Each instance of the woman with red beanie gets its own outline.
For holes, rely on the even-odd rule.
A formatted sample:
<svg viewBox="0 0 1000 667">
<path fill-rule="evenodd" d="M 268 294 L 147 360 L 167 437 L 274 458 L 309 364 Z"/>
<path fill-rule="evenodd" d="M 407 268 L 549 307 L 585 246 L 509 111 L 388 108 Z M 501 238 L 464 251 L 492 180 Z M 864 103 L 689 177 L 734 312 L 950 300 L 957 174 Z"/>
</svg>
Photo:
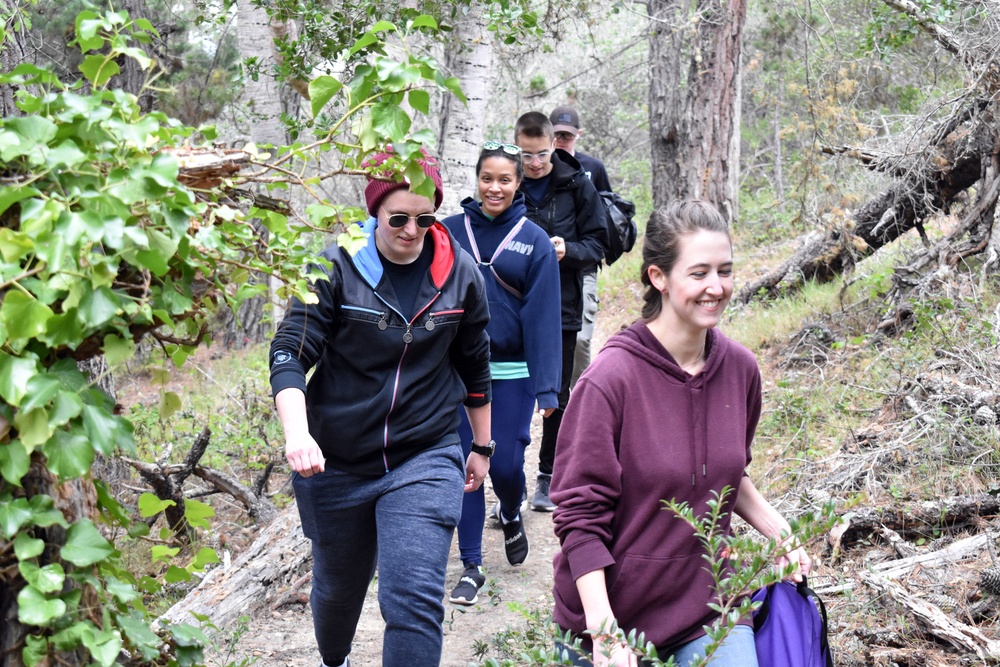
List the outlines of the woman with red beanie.
<svg viewBox="0 0 1000 667">
<path fill-rule="evenodd" d="M 323 667 L 345 667 L 368 587 L 377 569 L 379 606 L 385 622 L 382 665 L 436 667 L 441 660 L 444 586 L 449 549 L 461 511 L 463 492 L 478 489 L 487 475 L 493 447 L 490 428 L 489 314 L 482 276 L 474 263 L 433 215 L 443 199 L 439 169 L 429 156 L 418 161 L 435 186 L 433 200 L 412 191 L 397 157 L 388 151 L 374 156 L 365 195 L 370 218 L 363 225 L 370 242 L 353 256 L 335 244 L 323 250 L 326 279 L 315 282 L 311 303 L 295 300 L 276 332 L 270 350 L 271 386 L 286 439 L 285 448 L 304 534 L 311 540 L 314 563 L 311 603 L 315 632 Z M 458 407 L 464 403 L 473 435 L 472 453 L 465 458 L 458 433 Z"/>
</svg>

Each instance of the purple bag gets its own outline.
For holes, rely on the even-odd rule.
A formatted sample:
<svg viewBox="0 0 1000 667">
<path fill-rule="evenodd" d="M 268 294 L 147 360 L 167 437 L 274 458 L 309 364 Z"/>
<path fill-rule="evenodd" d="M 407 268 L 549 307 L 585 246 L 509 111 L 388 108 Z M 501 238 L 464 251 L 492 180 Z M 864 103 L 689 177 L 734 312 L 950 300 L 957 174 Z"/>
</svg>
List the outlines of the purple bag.
<svg viewBox="0 0 1000 667">
<path fill-rule="evenodd" d="M 825 606 L 822 601 L 808 586 L 804 577 L 800 584 L 783 581 L 759 590 L 752 597 L 752 601 L 760 601 L 761 605 L 754 613 L 755 644 L 759 667 L 833 667 L 833 661 L 827 638 L 828 627 Z"/>
</svg>

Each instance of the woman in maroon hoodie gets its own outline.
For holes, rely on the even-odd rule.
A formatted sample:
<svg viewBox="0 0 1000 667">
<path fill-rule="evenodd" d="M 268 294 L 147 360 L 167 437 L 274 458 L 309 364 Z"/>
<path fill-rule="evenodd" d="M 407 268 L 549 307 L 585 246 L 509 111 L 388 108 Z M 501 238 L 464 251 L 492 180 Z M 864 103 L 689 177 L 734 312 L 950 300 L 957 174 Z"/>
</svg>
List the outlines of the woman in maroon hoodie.
<svg viewBox="0 0 1000 667">
<path fill-rule="evenodd" d="M 753 354 L 715 328 L 733 292 L 733 254 L 727 223 L 714 207 L 700 200 L 677 201 L 653 213 L 646 228 L 641 279 L 646 288 L 641 320 L 610 339 L 574 389 L 559 435 L 551 498 L 557 505 L 553 523 L 562 548 L 555 558 L 555 622 L 583 638 L 596 666 L 635 666 L 636 658 L 626 647 L 595 641 L 592 647 L 584 631 L 607 627 L 613 619 L 623 631 L 643 631 L 665 661 L 671 654 L 679 665 L 687 665 L 711 643 L 703 628 L 718 617 L 708 605 L 716 596 L 701 545 L 690 526 L 661 507 L 661 498 L 687 502 L 697 516 L 704 514 L 714 494 L 729 486 L 722 529 L 728 534 L 733 511 L 766 537 L 782 540 L 792 532 L 786 520 L 764 499 L 745 472 L 751 460 L 751 444 L 761 411 L 761 377 Z M 712 666 L 752 667 L 756 665 L 751 619 L 744 619 L 713 656 Z M 795 549 L 776 565 L 798 564 L 797 579 L 812 565 L 804 549 Z"/>
</svg>

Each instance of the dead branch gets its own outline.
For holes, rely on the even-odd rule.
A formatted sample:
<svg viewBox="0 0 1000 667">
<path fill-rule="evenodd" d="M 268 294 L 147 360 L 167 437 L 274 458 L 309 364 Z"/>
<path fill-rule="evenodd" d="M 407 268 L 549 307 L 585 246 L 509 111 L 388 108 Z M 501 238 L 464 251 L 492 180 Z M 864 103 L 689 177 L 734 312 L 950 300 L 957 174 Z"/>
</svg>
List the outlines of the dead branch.
<svg viewBox="0 0 1000 667">
<path fill-rule="evenodd" d="M 228 494 L 243 504 L 251 518 L 263 523 L 268 523 L 278 514 L 277 509 L 267 498 L 253 492 L 253 490 L 245 486 L 238 480 L 222 472 L 210 469 L 203 466 L 197 466 L 192 470 L 196 476 L 210 483 L 218 490 Z"/>
<path fill-rule="evenodd" d="M 983 517 L 997 514 L 1000 510 L 1000 499 L 989 494 L 983 493 L 971 496 L 959 496 L 936 501 L 925 501 L 917 503 L 884 507 L 867 507 L 857 510 L 849 519 L 849 525 L 840 536 L 840 543 L 843 548 L 865 539 L 887 526 L 905 538 L 923 537 L 934 528 L 951 533 L 976 528 L 981 524 Z"/>
<path fill-rule="evenodd" d="M 888 596 L 911 612 L 927 629 L 930 633 L 963 651 L 975 653 L 982 660 L 994 660 L 1000 658 L 1000 642 L 990 639 L 977 628 L 957 621 L 949 617 L 937 607 L 909 593 L 899 584 L 874 574 L 861 573 L 860 578 L 869 587 Z"/>
</svg>

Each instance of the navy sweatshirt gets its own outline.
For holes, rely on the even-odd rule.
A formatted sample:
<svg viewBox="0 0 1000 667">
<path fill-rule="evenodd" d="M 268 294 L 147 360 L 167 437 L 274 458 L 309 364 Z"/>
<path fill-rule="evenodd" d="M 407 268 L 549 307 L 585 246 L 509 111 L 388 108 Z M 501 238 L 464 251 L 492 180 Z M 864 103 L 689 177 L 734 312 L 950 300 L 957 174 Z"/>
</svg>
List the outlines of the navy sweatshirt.
<svg viewBox="0 0 1000 667">
<path fill-rule="evenodd" d="M 557 408 L 561 374 L 561 335 L 559 270 L 554 248 L 545 232 L 528 219 L 491 265 L 504 283 L 518 292 L 520 296 L 515 295 L 499 284 L 490 269 L 490 261 L 499 246 L 526 213 L 523 194 L 517 193 L 510 207 L 492 221 L 482 213 L 480 202 L 468 197 L 461 203 L 465 213 L 448 217 L 442 221 L 465 251 L 474 255 L 466 224 L 467 215 L 481 262 L 480 266 L 489 300 L 490 320 L 487 329 L 490 339 L 491 362 L 526 361 L 539 408 Z"/>
</svg>

